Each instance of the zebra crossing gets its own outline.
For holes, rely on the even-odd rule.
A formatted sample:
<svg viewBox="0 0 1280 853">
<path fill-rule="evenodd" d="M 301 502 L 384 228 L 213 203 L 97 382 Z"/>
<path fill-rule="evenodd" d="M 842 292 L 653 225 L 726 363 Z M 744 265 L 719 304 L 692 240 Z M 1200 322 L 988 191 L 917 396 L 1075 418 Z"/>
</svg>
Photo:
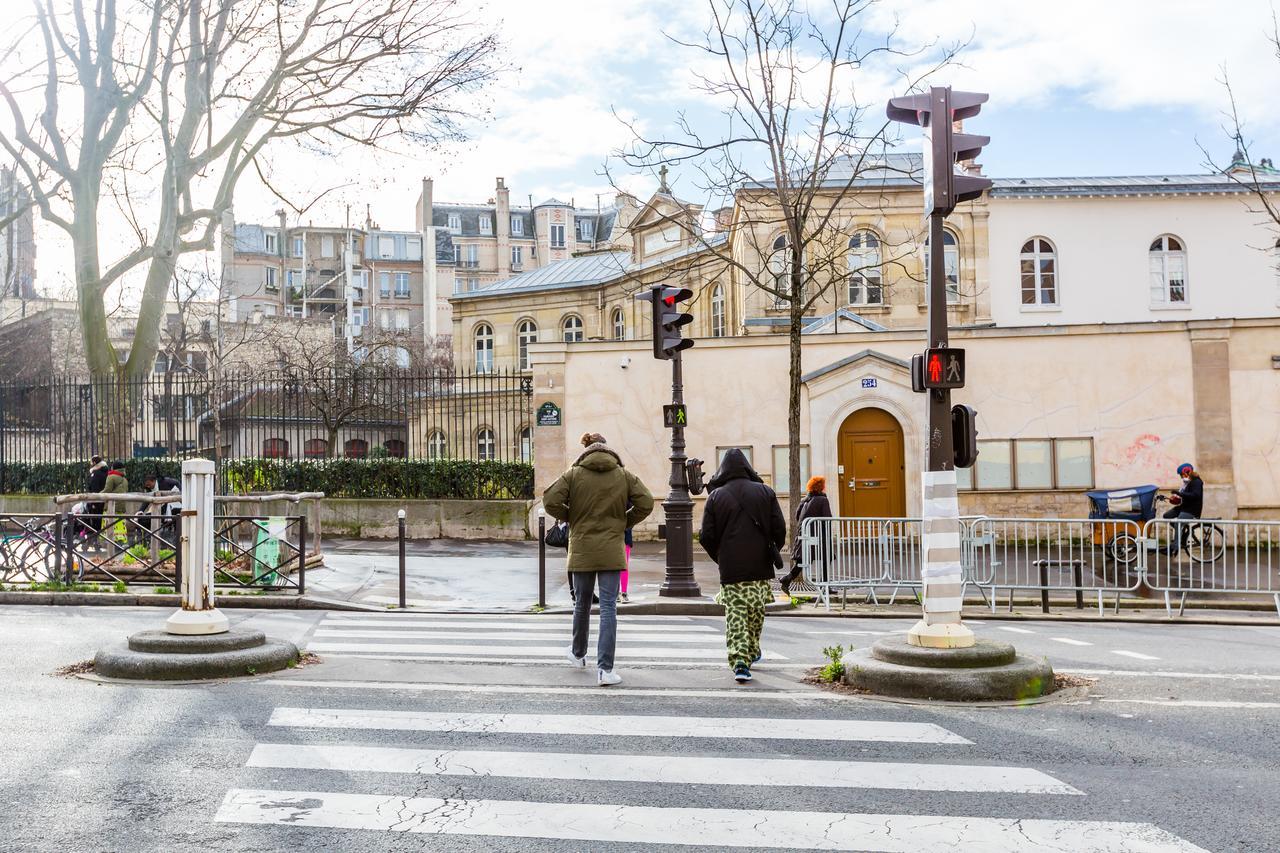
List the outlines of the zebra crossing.
<svg viewBox="0 0 1280 853">
<path fill-rule="evenodd" d="M 326 656 L 461 663 L 561 663 L 570 641 L 571 615 L 494 615 L 375 613 L 328 613 L 317 626 L 306 645 L 307 650 Z M 726 654 L 722 629 L 687 617 L 643 617 L 634 621 L 622 617 L 619 622 L 616 658 L 620 666 L 725 667 Z M 786 662 L 786 657 L 765 647 L 762 652 L 771 663 Z M 599 619 L 593 616 L 589 662 L 595 659 L 594 641 Z"/>
<path fill-rule="evenodd" d="M 304 833 L 284 839 L 266 835 L 264 846 L 294 846 L 314 831 L 399 832 L 467 838 L 477 844 L 500 838 L 580 843 L 583 850 L 610 843 L 805 850 L 890 851 L 1106 851 L 1118 853 L 1204 853 L 1198 847 L 1149 823 L 1036 817 L 1045 800 L 1084 801 L 1088 793 L 1034 768 L 977 763 L 983 745 L 935 723 L 896 720 L 627 714 L 609 695 L 583 688 L 570 713 L 515 713 L 363 707 L 275 707 L 242 772 L 253 780 L 276 776 L 283 786 L 231 788 L 215 814 L 217 823 L 259 826 L 266 833 Z M 821 802 L 853 806 L 862 792 L 878 803 L 897 790 L 912 804 L 908 814 L 778 808 L 778 790 L 832 792 Z M 949 796 L 993 797 L 992 811 L 1009 812 L 1010 797 L 1027 817 L 957 813 Z M 801 756 L 804 746 L 824 757 L 833 743 L 876 746 L 875 761 Z M 447 796 L 428 796 L 432 779 L 449 780 Z M 670 806 L 670 786 L 681 786 L 680 806 Z M 547 790 L 579 790 L 587 795 L 547 796 Z M 717 801 L 726 787 L 736 792 L 729 806 Z M 544 793 L 526 798 L 511 795 L 526 790 Z M 562 751 L 565 737 L 578 749 Z"/>
</svg>

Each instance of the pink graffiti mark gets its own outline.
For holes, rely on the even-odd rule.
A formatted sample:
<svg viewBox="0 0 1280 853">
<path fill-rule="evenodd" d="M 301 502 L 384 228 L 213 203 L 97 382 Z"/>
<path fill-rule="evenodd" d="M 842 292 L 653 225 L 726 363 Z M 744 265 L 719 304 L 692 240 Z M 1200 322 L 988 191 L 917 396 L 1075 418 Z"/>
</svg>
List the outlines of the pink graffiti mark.
<svg viewBox="0 0 1280 853">
<path fill-rule="evenodd" d="M 1122 453 L 1129 462 L 1133 462 L 1137 457 L 1146 453 L 1158 447 L 1162 442 L 1161 436 L 1149 433 L 1138 436 Z"/>
</svg>

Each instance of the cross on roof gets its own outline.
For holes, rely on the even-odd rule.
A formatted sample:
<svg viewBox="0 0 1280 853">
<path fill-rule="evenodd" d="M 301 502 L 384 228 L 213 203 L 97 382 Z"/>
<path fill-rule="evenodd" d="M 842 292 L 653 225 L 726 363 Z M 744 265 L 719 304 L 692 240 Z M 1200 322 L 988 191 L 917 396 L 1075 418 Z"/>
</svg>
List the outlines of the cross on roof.
<svg viewBox="0 0 1280 853">
<path fill-rule="evenodd" d="M 662 193 L 671 194 L 667 183 L 668 168 L 664 163 L 659 170 L 660 184 L 658 191 Z"/>
</svg>

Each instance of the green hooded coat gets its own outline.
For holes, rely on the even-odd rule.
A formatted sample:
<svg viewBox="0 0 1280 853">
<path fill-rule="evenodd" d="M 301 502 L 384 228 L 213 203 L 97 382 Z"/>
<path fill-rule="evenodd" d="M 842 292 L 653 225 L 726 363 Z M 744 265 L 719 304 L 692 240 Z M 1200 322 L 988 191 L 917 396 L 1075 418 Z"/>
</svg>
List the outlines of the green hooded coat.
<svg viewBox="0 0 1280 853">
<path fill-rule="evenodd" d="M 544 492 L 543 501 L 547 513 L 554 518 L 569 523 L 568 571 L 619 571 L 626 567 L 624 537 L 626 530 L 636 526 L 652 512 L 654 503 L 651 493 L 635 475 L 626 470 L 617 454 L 604 444 L 593 444 L 586 449 L 573 466 Z"/>
</svg>

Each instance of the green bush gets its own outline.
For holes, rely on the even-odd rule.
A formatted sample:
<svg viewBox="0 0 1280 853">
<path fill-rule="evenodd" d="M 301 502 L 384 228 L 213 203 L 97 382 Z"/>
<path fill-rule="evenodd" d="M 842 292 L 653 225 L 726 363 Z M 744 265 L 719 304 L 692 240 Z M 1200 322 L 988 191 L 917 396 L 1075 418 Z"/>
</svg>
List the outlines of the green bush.
<svg viewBox="0 0 1280 853">
<path fill-rule="evenodd" d="M 332 497 L 412 499 L 530 499 L 533 495 L 534 468 L 528 463 L 466 460 L 408 460 L 392 458 L 311 460 L 278 460 L 251 458 L 225 462 L 219 493 L 240 494 L 269 491 L 321 491 Z M 4 464 L 0 481 L 0 492 L 7 494 L 66 494 L 84 491 L 89 465 L 85 462 L 34 463 L 20 462 Z M 145 474 L 154 472 L 180 480 L 182 459 L 128 459 L 124 465 L 131 491 L 141 490 Z"/>
<path fill-rule="evenodd" d="M 88 459 L 81 461 L 59 462 L 6 462 L 0 474 L 0 494 L 66 494 L 82 492 L 86 489 L 89 467 Z M 124 469 L 131 491 L 140 491 L 146 474 L 153 472 L 180 480 L 182 459 L 173 458 L 139 458 L 124 460 Z"/>
<path fill-rule="evenodd" d="M 242 459 L 226 463 L 226 481 L 230 493 L 246 493 L 256 491 L 321 491 L 331 497 L 359 498 L 448 499 L 527 499 L 533 496 L 533 468 L 528 463 L 460 460 L 410 460 L 384 458 L 376 459 L 291 460 Z"/>
</svg>

